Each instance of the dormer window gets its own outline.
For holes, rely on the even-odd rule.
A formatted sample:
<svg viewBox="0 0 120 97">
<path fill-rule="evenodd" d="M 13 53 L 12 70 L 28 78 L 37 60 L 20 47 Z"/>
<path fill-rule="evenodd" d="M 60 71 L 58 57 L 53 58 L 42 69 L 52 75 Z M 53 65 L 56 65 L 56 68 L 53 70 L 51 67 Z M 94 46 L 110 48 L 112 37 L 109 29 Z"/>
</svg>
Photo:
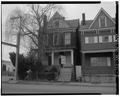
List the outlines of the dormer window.
<svg viewBox="0 0 120 97">
<path fill-rule="evenodd" d="M 58 28 L 59 26 L 59 21 L 55 21 L 55 27 Z"/>
<path fill-rule="evenodd" d="M 107 27 L 106 18 L 105 16 L 100 16 L 99 21 L 99 27 L 103 28 L 101 27 Z"/>
</svg>

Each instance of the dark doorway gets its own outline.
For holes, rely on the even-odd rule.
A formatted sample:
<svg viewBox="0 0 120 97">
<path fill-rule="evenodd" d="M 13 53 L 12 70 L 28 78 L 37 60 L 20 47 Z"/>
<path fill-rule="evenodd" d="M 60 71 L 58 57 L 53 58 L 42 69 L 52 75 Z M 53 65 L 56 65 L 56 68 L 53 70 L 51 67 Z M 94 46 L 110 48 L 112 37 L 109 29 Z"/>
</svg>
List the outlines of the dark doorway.
<svg viewBox="0 0 120 97">
<path fill-rule="evenodd" d="M 3 71 L 6 71 L 6 66 L 7 65 L 3 64 Z"/>
<path fill-rule="evenodd" d="M 51 65 L 51 56 L 49 54 L 48 59 L 48 65 Z"/>
</svg>

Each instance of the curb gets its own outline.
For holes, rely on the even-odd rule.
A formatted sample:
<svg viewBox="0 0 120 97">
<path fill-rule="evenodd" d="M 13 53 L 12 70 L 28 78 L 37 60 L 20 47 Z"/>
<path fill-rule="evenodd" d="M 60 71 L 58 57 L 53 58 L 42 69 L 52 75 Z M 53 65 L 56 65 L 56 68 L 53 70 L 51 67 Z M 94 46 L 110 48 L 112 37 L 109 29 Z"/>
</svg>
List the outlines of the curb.
<svg viewBox="0 0 120 97">
<path fill-rule="evenodd" d="M 72 82 L 74 83 L 64 82 L 37 82 L 23 81 L 19 81 L 15 83 L 9 82 L 7 83 L 10 84 L 29 84 L 42 85 L 59 85 L 64 86 L 62 85 L 73 86 L 89 86 L 92 87 L 90 86 L 95 87 L 116 87 L 116 85 L 114 82 L 113 84 L 109 83 L 96 84 L 86 83 L 76 83 Z"/>
</svg>

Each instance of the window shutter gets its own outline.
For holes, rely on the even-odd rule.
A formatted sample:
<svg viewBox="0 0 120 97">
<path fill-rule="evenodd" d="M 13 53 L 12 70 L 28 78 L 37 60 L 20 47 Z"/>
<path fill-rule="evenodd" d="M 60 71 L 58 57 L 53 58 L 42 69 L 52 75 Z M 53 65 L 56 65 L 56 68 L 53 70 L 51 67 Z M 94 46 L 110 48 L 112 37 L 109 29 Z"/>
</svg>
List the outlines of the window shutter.
<svg viewBox="0 0 120 97">
<path fill-rule="evenodd" d="M 112 42 L 112 36 L 110 34 L 109 38 L 109 42 Z"/>
<path fill-rule="evenodd" d="M 107 66 L 111 66 L 111 62 L 110 57 L 107 57 Z"/>
<path fill-rule="evenodd" d="M 102 43 L 102 36 L 99 36 L 99 42 Z"/>
<path fill-rule="evenodd" d="M 97 37 L 94 37 L 94 43 L 98 43 Z"/>
<path fill-rule="evenodd" d="M 85 43 L 88 43 L 88 37 L 85 37 Z"/>
</svg>

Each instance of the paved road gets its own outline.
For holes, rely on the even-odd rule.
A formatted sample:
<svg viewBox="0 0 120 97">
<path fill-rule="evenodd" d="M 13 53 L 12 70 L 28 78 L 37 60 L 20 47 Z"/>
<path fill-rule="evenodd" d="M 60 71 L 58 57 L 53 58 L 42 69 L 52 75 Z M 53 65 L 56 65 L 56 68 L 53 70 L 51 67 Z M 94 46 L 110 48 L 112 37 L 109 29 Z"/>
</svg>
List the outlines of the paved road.
<svg viewBox="0 0 120 97">
<path fill-rule="evenodd" d="M 110 94 L 115 94 L 116 92 L 116 88 L 114 87 L 98 87 L 94 86 L 96 87 L 92 86 L 94 87 L 90 86 L 71 86 L 55 85 L 41 85 L 25 84 L 4 84 L 6 83 L 2 84 L 2 94 L 6 94 L 9 93 L 7 94 L 13 93 L 11 94 L 15 93 L 13 94 L 20 93 L 18 94 L 23 93 L 21 94 L 25 93 L 30 94 L 30 93 L 34 94 L 35 93 L 40 93 L 38 94 L 42 93 L 46 94 L 47 93 L 60 93 L 58 94 L 63 93 L 95 93 Z"/>
</svg>

